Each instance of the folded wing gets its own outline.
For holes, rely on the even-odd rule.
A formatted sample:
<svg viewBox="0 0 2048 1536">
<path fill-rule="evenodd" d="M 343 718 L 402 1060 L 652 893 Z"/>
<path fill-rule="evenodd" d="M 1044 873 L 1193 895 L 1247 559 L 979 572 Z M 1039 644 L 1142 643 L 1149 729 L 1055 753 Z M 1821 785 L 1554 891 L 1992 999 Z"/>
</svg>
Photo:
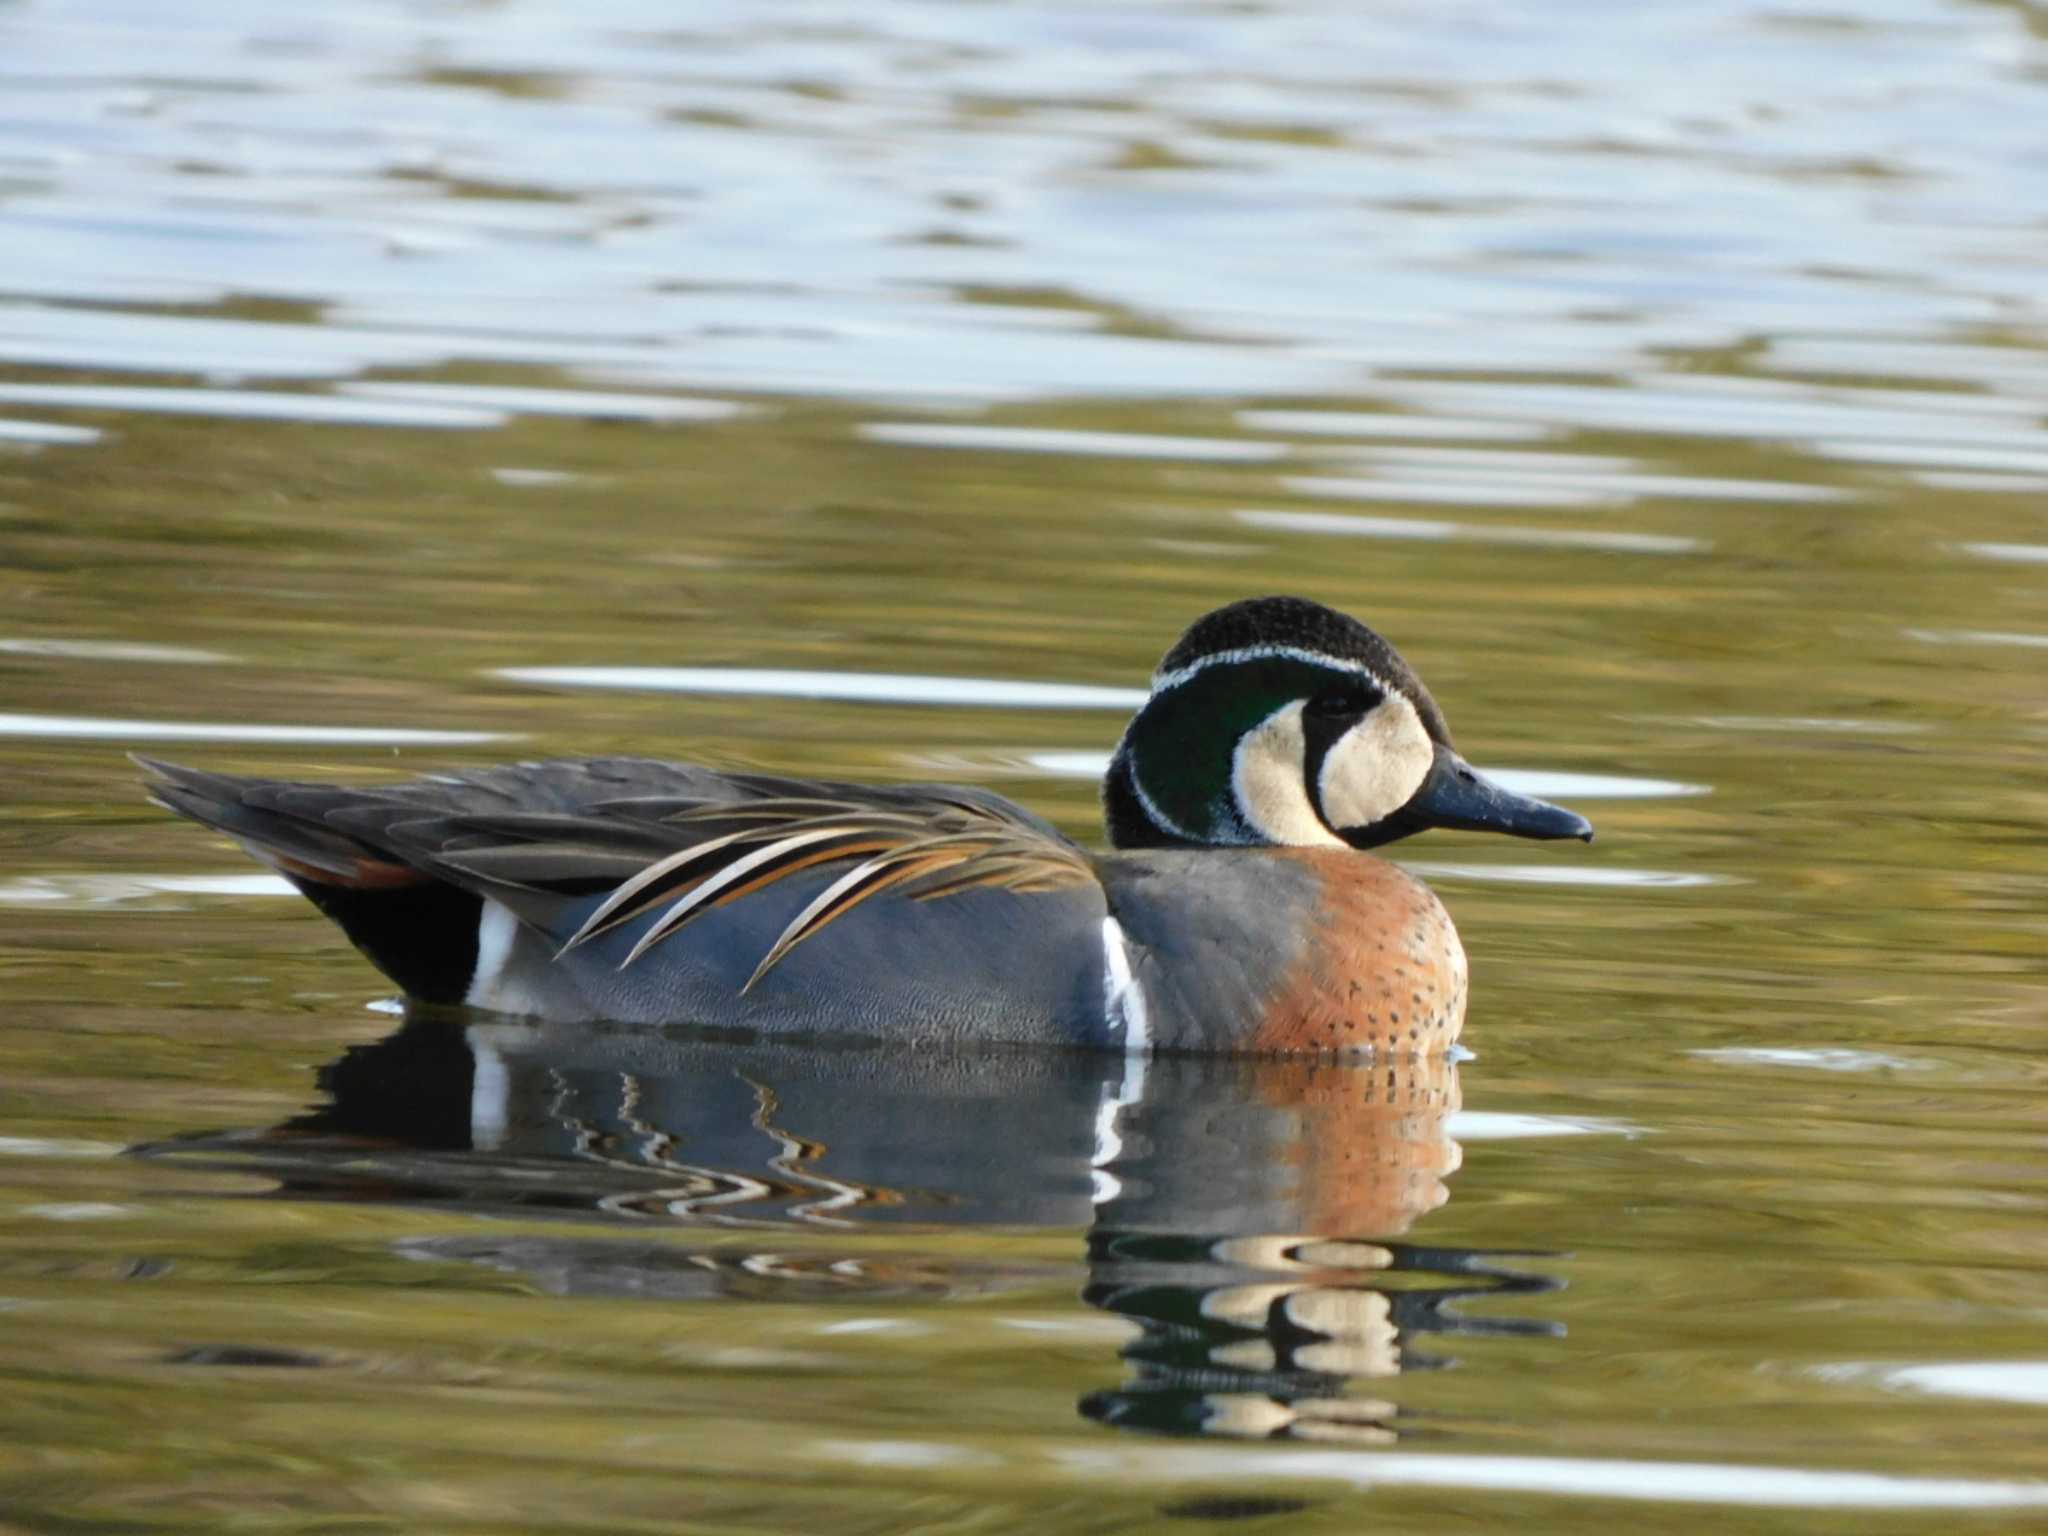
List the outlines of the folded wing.
<svg viewBox="0 0 2048 1536">
<path fill-rule="evenodd" d="M 438 884 L 498 901 L 567 954 L 599 935 L 656 912 L 622 963 L 630 966 L 701 916 L 805 870 L 844 866 L 769 944 L 747 984 L 750 988 L 795 947 L 856 907 L 886 892 L 920 902 L 989 887 L 1030 894 L 1094 882 L 1089 856 L 1046 823 L 997 795 L 953 786 L 871 787 L 734 774 L 637 758 L 529 763 L 366 788 L 231 777 L 140 758 L 158 804 L 225 832 L 291 879 L 377 959 L 378 951 L 357 929 L 380 904 L 359 898 Z"/>
</svg>

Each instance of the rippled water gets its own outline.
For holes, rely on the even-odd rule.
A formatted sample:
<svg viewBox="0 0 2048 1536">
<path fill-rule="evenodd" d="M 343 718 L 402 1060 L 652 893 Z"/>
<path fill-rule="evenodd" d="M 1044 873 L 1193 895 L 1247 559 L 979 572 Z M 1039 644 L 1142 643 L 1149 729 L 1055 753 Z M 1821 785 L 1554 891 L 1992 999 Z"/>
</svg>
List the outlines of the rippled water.
<svg viewBox="0 0 2048 1536">
<path fill-rule="evenodd" d="M 17 4 L 0 7 L 0 1521 L 61 1530 L 1115 1530 L 1237 1523 L 1268 1529 L 2025 1530 L 2048 1523 L 2048 774 L 2048 138 L 2048 25 L 2021 4 L 1423 6 L 486 4 Z M 987 783 L 1092 837 L 1095 775 L 1153 661 L 1190 616 L 1235 596 L 1290 589 L 1359 613 L 1396 640 L 1436 690 L 1472 759 L 1594 817 L 1590 850 L 1434 834 L 1394 850 L 1446 898 L 1473 958 L 1472 1059 L 1456 1068 L 893 1052 L 397 1015 L 339 936 L 230 847 L 143 805 L 127 748 L 242 770 L 367 778 L 516 756 L 625 750 L 832 776 Z"/>
</svg>

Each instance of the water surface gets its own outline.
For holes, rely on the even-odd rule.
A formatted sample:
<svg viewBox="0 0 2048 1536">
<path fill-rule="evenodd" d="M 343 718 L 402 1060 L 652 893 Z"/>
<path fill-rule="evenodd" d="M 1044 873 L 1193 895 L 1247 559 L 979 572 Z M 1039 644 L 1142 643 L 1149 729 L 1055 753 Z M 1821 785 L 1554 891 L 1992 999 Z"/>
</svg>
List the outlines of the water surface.
<svg viewBox="0 0 2048 1536">
<path fill-rule="evenodd" d="M 36 1530 L 1290 1529 L 2026 1530 L 2048 1523 L 2048 1068 L 2048 686 L 2048 275 L 2040 17 L 2012 5 L 1424 7 L 985 4 L 327 6 L 304 15 L 90 2 L 0 11 L 0 1421 L 0 1511 Z M 1205 607 L 1299 590 L 1381 627 L 1435 687 L 1468 756 L 1594 818 L 1591 849 L 1434 834 L 1392 850 L 1440 890 L 1473 956 L 1465 1064 L 1137 1062 L 1004 1051 L 910 1058 L 853 1041 L 755 1042 L 399 1013 L 339 935 L 229 846 L 144 805 L 128 749 L 243 771 L 374 779 L 514 756 L 632 751 L 833 777 L 984 783 L 1093 839 L 1095 773 L 1160 652 Z"/>
</svg>

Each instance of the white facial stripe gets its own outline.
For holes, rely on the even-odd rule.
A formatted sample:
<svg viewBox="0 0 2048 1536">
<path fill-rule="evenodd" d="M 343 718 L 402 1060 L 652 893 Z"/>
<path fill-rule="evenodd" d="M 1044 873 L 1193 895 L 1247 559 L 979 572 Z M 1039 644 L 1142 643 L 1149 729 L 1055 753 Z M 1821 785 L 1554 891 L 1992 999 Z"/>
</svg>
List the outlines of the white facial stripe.
<svg viewBox="0 0 2048 1536">
<path fill-rule="evenodd" d="M 1323 759 L 1317 784 L 1322 810 L 1330 825 L 1341 829 L 1373 824 L 1409 802 L 1433 766 L 1435 747 L 1409 699 L 1398 693 L 1390 693 L 1334 743 Z"/>
<path fill-rule="evenodd" d="M 1155 694 L 1180 686 L 1211 667 L 1274 659 L 1292 660 L 1367 679 L 1380 692 L 1390 694 L 1396 691 L 1382 678 L 1362 663 L 1294 646 L 1275 644 L 1240 648 L 1203 656 L 1179 668 L 1157 672 L 1152 679 L 1151 690 Z"/>
<path fill-rule="evenodd" d="M 1256 832 L 1272 844 L 1293 846 L 1345 846 L 1316 813 L 1306 788 L 1306 742 L 1302 719 L 1304 701 L 1296 700 L 1281 708 L 1241 738 L 1233 757 L 1233 787 L 1239 812 Z"/>
</svg>

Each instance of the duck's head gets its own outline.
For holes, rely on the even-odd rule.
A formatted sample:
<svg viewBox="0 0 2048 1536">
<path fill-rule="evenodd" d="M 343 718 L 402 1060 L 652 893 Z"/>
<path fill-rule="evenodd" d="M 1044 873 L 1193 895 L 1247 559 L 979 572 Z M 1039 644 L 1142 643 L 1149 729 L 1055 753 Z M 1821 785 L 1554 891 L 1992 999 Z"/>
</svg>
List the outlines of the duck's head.
<svg viewBox="0 0 2048 1536">
<path fill-rule="evenodd" d="M 1417 676 L 1383 638 L 1356 620 L 1303 598 L 1269 597 L 1237 602 L 1198 619 L 1162 659 L 1147 700 L 1122 737 L 1103 787 L 1110 842 L 1118 847 L 1290 845 L 1370 848 L 1433 827 L 1486 830 L 1539 839 L 1592 838 L 1591 824 L 1571 811 L 1512 792 L 1478 774 L 1453 748 L 1442 713 Z"/>
</svg>

